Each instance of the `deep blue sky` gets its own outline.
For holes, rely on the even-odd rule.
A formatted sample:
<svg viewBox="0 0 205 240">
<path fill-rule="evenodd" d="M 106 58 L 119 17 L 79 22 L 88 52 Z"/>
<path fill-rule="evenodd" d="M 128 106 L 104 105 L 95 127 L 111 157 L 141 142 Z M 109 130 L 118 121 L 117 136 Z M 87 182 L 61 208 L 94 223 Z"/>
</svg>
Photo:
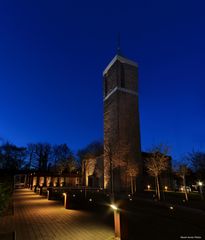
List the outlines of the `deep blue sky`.
<svg viewBox="0 0 205 240">
<path fill-rule="evenodd" d="M 67 143 L 74 150 L 83 147 L 94 139 L 103 139 L 102 72 L 106 66 L 116 53 L 116 41 L 118 32 L 121 32 L 121 46 L 123 55 L 139 63 L 139 93 L 142 149 L 147 150 L 154 144 L 165 143 L 171 146 L 171 153 L 174 159 L 178 159 L 193 149 L 205 150 L 205 99 L 204 95 L 205 87 L 205 4 L 203 0 L 194 1 L 190 0 L 154 1 L 143 0 L 123 1 L 87 1 L 55 0 L 15 1 L 5 0 L 0 2 L 0 136 L 18 145 L 25 145 L 29 142 Z"/>
</svg>

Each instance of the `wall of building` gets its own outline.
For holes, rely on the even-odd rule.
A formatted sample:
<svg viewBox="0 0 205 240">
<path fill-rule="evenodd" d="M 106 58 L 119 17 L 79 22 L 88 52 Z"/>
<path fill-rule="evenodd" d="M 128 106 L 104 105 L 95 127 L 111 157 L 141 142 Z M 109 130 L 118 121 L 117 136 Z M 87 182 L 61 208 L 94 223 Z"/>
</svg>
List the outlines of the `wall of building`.
<svg viewBox="0 0 205 240">
<path fill-rule="evenodd" d="M 142 162 L 141 158 L 140 135 L 139 119 L 137 86 L 138 82 L 138 70 L 136 65 L 131 65 L 127 63 L 116 60 L 110 68 L 104 75 L 104 188 L 111 188 L 113 182 L 114 192 L 130 190 L 130 180 L 127 171 L 130 165 L 137 164 L 138 170 L 138 187 L 142 186 L 141 185 L 140 181 L 142 177 Z"/>
</svg>

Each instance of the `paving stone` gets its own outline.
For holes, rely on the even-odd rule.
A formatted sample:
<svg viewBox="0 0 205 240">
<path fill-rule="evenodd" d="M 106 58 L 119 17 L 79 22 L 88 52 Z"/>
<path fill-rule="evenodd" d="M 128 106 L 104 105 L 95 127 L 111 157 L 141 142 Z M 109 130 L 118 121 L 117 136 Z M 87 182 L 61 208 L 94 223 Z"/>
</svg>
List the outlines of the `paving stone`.
<svg viewBox="0 0 205 240">
<path fill-rule="evenodd" d="M 97 219 L 97 216 L 91 213 L 78 210 L 68 210 L 66 209 L 56 201 L 49 201 L 44 197 L 38 195 L 27 189 L 19 189 L 14 192 L 14 216 L 12 220 L 5 220 L 14 223 L 13 228 L 16 232 L 16 240 L 106 240 L 113 239 L 114 233 L 113 229 L 102 222 L 101 219 Z M 12 228 L 10 222 L 10 230 Z M 1 233 L 1 227 L 0 230 Z"/>
</svg>

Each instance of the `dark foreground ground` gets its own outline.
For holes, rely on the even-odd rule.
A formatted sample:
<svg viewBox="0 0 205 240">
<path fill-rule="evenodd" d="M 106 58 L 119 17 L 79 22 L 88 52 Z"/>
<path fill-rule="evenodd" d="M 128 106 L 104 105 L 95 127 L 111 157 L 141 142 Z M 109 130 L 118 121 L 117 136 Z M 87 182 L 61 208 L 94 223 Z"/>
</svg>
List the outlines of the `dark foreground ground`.
<svg viewBox="0 0 205 240">
<path fill-rule="evenodd" d="M 127 224 L 128 239 L 132 240 L 139 239 L 154 239 L 161 240 L 168 239 L 166 240 L 185 239 L 205 239 L 205 212 L 199 210 L 189 209 L 189 208 L 166 204 L 161 204 L 148 201 L 141 200 L 137 200 L 126 206 L 126 210 L 122 211 L 122 219 L 124 217 L 125 221 Z"/>
</svg>

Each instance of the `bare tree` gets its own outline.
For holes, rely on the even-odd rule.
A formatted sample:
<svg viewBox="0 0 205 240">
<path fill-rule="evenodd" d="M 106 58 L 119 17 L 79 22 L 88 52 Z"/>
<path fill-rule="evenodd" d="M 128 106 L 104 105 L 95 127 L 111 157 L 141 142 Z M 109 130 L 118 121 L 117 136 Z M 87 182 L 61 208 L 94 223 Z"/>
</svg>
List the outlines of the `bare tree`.
<svg viewBox="0 0 205 240">
<path fill-rule="evenodd" d="M 37 168 L 37 166 L 35 162 L 36 158 L 35 159 L 36 144 L 30 143 L 27 145 L 26 156 L 27 154 L 28 163 L 27 165 L 29 170 L 31 170 L 33 168 Z"/>
<path fill-rule="evenodd" d="M 35 144 L 35 157 L 38 167 L 38 169 L 42 171 L 46 171 L 48 166 L 48 162 L 51 155 L 51 149 L 52 149 L 50 144 L 46 143 L 39 143 Z"/>
<path fill-rule="evenodd" d="M 0 146 L 0 152 L 1 168 L 11 170 L 18 170 L 22 168 L 24 166 L 26 153 L 26 148 L 22 147 L 18 147 L 15 145 L 8 142 L 6 142 L 6 143 Z"/>
<path fill-rule="evenodd" d="M 145 165 L 149 174 L 155 178 L 156 190 L 156 194 L 159 200 L 160 200 L 160 190 L 159 177 L 162 172 L 168 169 L 169 165 L 169 159 L 167 155 L 168 153 L 169 148 L 166 146 L 161 144 L 157 146 L 155 146 L 153 147 L 150 152 L 150 156 L 146 159 Z"/>
<path fill-rule="evenodd" d="M 178 170 L 179 175 L 182 179 L 183 180 L 183 184 L 185 196 L 186 201 L 188 201 L 188 197 L 186 183 L 186 176 L 188 173 L 188 168 L 186 164 L 181 164 L 179 167 L 179 172 Z"/>
<path fill-rule="evenodd" d="M 53 147 L 53 154 L 55 162 L 55 167 L 59 174 L 61 174 L 64 172 L 71 172 L 76 168 L 75 159 L 73 154 L 69 147 L 68 148 L 67 144 L 61 144 Z"/>
<path fill-rule="evenodd" d="M 130 180 L 131 193 L 132 195 L 135 191 L 136 193 L 136 178 L 139 173 L 139 168 L 137 164 L 138 163 L 132 162 L 130 163 L 128 163 L 127 168 L 127 175 L 129 176 Z"/>
<path fill-rule="evenodd" d="M 80 150 L 79 150 L 77 154 L 82 167 L 82 170 L 84 177 L 83 181 L 85 186 L 87 185 L 87 176 L 92 175 L 94 171 L 96 168 L 96 157 L 98 157 L 103 154 L 103 145 L 101 141 L 94 141 L 86 146 L 86 147 Z"/>
<path fill-rule="evenodd" d="M 127 144 L 123 144 L 118 142 L 108 142 L 104 144 L 104 158 L 108 160 L 104 163 L 104 168 L 106 181 L 110 183 L 110 189 L 111 195 L 114 199 L 114 188 L 115 190 L 114 181 L 114 173 L 116 169 L 125 168 L 128 164 L 128 157 L 127 159 L 128 148 Z"/>
<path fill-rule="evenodd" d="M 94 157 L 89 157 L 91 158 L 87 158 L 83 160 L 83 169 L 82 169 L 84 176 L 84 185 L 87 186 L 88 186 L 88 177 L 92 175 L 94 175 L 94 174 L 96 170 L 96 158 Z"/>
<path fill-rule="evenodd" d="M 103 154 L 103 143 L 100 141 L 93 141 L 84 148 L 79 150 L 77 154 L 79 158 L 79 159 L 81 162 L 85 159 L 93 158 L 99 156 Z"/>
<path fill-rule="evenodd" d="M 188 154 L 187 159 L 189 162 L 190 160 L 193 169 L 199 180 L 200 179 L 205 179 L 205 153 L 201 151 L 192 151 L 192 152 Z"/>
</svg>

